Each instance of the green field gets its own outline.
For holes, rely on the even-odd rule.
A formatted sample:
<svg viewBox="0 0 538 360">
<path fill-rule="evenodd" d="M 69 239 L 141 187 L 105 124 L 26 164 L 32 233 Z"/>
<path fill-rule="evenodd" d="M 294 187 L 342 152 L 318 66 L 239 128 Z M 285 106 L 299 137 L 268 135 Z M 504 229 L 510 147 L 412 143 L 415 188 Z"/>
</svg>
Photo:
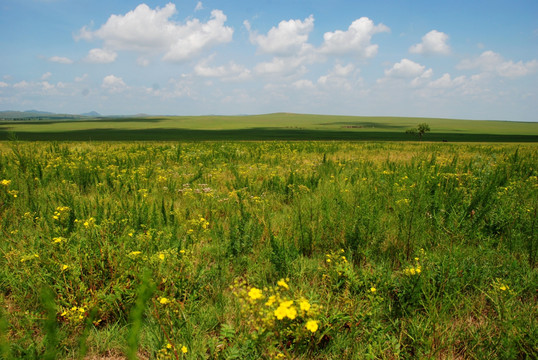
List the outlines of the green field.
<svg viewBox="0 0 538 360">
<path fill-rule="evenodd" d="M 423 138 L 430 141 L 471 142 L 538 142 L 538 123 L 498 121 L 486 121 L 421 118 L 339 116 L 278 113 L 252 116 L 187 116 L 124 118 L 108 118 L 92 120 L 14 121 L 0 121 L 0 140 L 8 139 L 14 134 L 18 139 L 25 140 L 173 140 L 183 141 L 204 140 L 377 140 L 398 141 L 417 140 L 413 136 L 405 133 L 406 129 L 414 127 L 420 123 L 428 123 L 432 131 Z"/>
<path fill-rule="evenodd" d="M 538 355 L 538 243 L 538 149 L 536 144 L 463 144 L 420 142 L 271 141 L 169 142 L 37 142 L 11 141 L 0 144 L 0 359 L 511 359 L 536 359 Z M 20 126 L 57 131 L 64 127 L 119 126 L 119 122 L 63 123 Z M 151 121 L 154 127 L 184 120 L 191 129 L 200 118 L 176 118 Z M 124 127 L 148 126 L 147 118 L 138 123 L 126 118 Z M 444 132 L 440 121 L 429 121 L 432 128 Z M 356 133 L 377 131 L 357 127 Z M 305 119 L 305 127 L 313 125 L 312 117 Z M 401 129 L 413 124 L 401 120 Z M 394 131 L 385 126 L 379 133 Z M 254 118 L 245 118 L 254 127 Z"/>
</svg>

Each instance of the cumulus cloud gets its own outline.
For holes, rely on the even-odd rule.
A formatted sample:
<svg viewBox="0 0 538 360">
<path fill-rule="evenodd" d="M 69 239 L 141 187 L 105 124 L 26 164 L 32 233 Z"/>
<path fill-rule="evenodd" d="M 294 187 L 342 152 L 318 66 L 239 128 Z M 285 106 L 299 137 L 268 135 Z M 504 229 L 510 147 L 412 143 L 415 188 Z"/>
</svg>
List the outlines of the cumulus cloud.
<svg viewBox="0 0 538 360">
<path fill-rule="evenodd" d="M 101 87 L 111 92 L 120 92 L 126 89 L 128 87 L 127 86 L 123 80 L 123 79 L 114 75 L 109 75 L 105 77 L 104 77 Z"/>
<path fill-rule="evenodd" d="M 195 8 L 195 11 L 199 11 L 204 9 L 202 1 L 198 1 Z"/>
<path fill-rule="evenodd" d="M 31 86 L 32 85 L 28 82 L 24 80 L 19 82 L 18 82 L 13 85 L 14 88 L 17 89 L 23 89 Z"/>
<path fill-rule="evenodd" d="M 314 85 L 312 81 L 305 79 L 301 79 L 292 83 L 292 86 L 297 89 L 302 90 L 309 89 L 313 89 L 314 87 Z"/>
<path fill-rule="evenodd" d="M 66 57 L 54 56 L 53 56 L 48 59 L 48 60 L 52 62 L 63 64 L 72 64 L 73 62 L 72 60 Z"/>
<path fill-rule="evenodd" d="M 314 18 L 311 14 L 310 17 L 303 20 L 295 20 L 281 21 L 277 27 L 273 27 L 268 31 L 267 35 L 260 35 L 251 30 L 250 22 L 245 21 L 244 24 L 250 34 L 250 39 L 251 43 L 257 45 L 260 52 L 283 56 L 287 56 L 299 53 L 312 46 L 307 43 L 309 33 L 314 29 Z"/>
<path fill-rule="evenodd" d="M 113 51 L 109 50 L 96 48 L 89 51 L 88 56 L 84 59 L 88 62 L 93 63 L 101 63 L 101 64 L 114 62 L 115 61 L 117 57 L 117 53 Z"/>
<path fill-rule="evenodd" d="M 123 15 L 111 15 L 105 24 L 95 31 L 91 31 L 87 27 L 83 27 L 75 38 L 89 40 L 99 39 L 104 41 L 104 47 L 109 53 L 124 50 L 149 54 L 164 53 L 163 59 L 170 61 L 187 61 L 207 48 L 232 41 L 233 29 L 224 25 L 227 18 L 221 10 L 212 10 L 210 20 L 204 23 L 197 19 L 192 19 L 183 24 L 170 20 L 172 16 L 176 14 L 176 6 L 172 3 L 168 3 L 165 7 L 152 9 L 145 4 L 140 4 L 133 10 Z"/>
<path fill-rule="evenodd" d="M 41 76 L 41 80 L 45 80 L 51 77 L 52 75 L 52 73 L 51 72 L 47 72 L 45 73 Z"/>
<path fill-rule="evenodd" d="M 75 82 L 81 82 L 88 78 L 88 74 L 84 74 L 82 76 L 76 77 L 75 77 L 74 81 L 75 79 Z"/>
<path fill-rule="evenodd" d="M 295 57 L 274 57 L 271 61 L 267 62 L 263 62 L 258 64 L 254 67 L 255 72 L 262 75 L 279 75 L 302 74 L 307 71 L 304 63 L 308 61 L 308 58 L 304 56 L 299 56 Z"/>
<path fill-rule="evenodd" d="M 0 82 L 0 88 L 4 88 L 9 86 L 9 84 L 5 82 L 1 81 Z"/>
<path fill-rule="evenodd" d="M 329 85 L 343 89 L 350 90 L 352 86 L 349 78 L 355 69 L 354 64 L 349 64 L 345 66 L 340 64 L 336 64 L 333 69 L 328 72 L 328 74 L 320 76 L 317 81 L 319 85 Z"/>
<path fill-rule="evenodd" d="M 232 62 L 226 65 L 211 67 L 208 63 L 213 59 L 213 55 L 210 58 L 202 60 L 195 66 L 194 71 L 196 75 L 204 77 L 213 77 L 222 78 L 226 80 L 235 80 L 246 79 L 250 77 L 250 71 L 243 66 Z"/>
<path fill-rule="evenodd" d="M 432 30 L 422 37 L 422 42 L 414 45 L 409 48 L 409 52 L 414 53 L 428 55 L 435 55 L 433 54 L 445 55 L 450 54 L 450 47 L 447 43 L 449 36 L 442 32 L 436 30 Z"/>
<path fill-rule="evenodd" d="M 378 45 L 371 43 L 371 39 L 374 34 L 383 32 L 387 32 L 391 31 L 388 27 L 382 24 L 375 25 L 373 21 L 366 17 L 362 17 L 352 22 L 347 31 L 337 30 L 333 32 L 326 32 L 323 37 L 324 41 L 321 46 L 320 51 L 325 54 L 343 55 L 346 54 L 355 54 L 362 57 L 370 58 L 376 55 L 378 50 Z"/>
<path fill-rule="evenodd" d="M 492 51 L 484 51 L 479 57 L 472 59 L 466 59 L 460 62 L 457 66 L 458 69 L 480 69 L 481 71 L 493 73 L 503 77 L 514 78 L 528 75 L 538 70 L 538 61 L 534 59 L 525 63 L 521 61 L 515 63 L 511 60 L 507 61 L 499 54 Z"/>
<path fill-rule="evenodd" d="M 395 63 L 392 67 L 384 72 L 386 77 L 399 78 L 409 78 L 416 77 L 422 75 L 425 71 L 425 66 L 412 61 L 408 59 L 404 58 L 399 63 Z"/>
<path fill-rule="evenodd" d="M 461 85 L 465 83 L 466 79 L 466 77 L 464 76 L 460 76 L 453 79 L 451 78 L 450 74 L 446 73 L 439 78 L 435 80 L 430 82 L 428 85 L 429 87 L 439 89 L 444 89 L 453 88 Z"/>
<path fill-rule="evenodd" d="M 414 88 L 424 85 L 433 76 L 433 71 L 430 67 L 428 70 L 425 66 L 405 58 L 400 61 L 401 62 L 395 63 L 391 68 L 384 70 L 385 77 L 377 80 L 378 85 L 379 84 L 390 82 L 401 83 L 407 83 Z"/>
</svg>

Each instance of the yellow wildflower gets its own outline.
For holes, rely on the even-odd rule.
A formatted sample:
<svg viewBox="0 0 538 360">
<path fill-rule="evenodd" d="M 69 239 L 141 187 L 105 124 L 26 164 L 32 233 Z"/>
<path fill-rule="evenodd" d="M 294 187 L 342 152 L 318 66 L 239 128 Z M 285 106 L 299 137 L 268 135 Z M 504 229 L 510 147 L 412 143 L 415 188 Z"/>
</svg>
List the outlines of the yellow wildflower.
<svg viewBox="0 0 538 360">
<path fill-rule="evenodd" d="M 160 304 L 164 304 L 163 305 L 170 303 L 170 300 L 165 297 L 163 297 L 159 299 Z"/>
<path fill-rule="evenodd" d="M 254 287 L 248 292 L 248 296 L 253 300 L 256 300 L 262 298 L 263 294 L 262 295 L 262 290 L 258 289 Z"/>
<path fill-rule="evenodd" d="M 314 320 L 309 320 L 308 322 L 307 320 L 306 326 L 307 330 L 311 331 L 313 333 L 317 331 L 318 329 L 318 322 Z"/>
<path fill-rule="evenodd" d="M 373 293 L 374 293 L 378 290 L 374 287 L 371 287 L 370 291 Z"/>
<path fill-rule="evenodd" d="M 3 179 L 0 183 L 1 185 L 5 186 L 9 186 L 11 182 L 11 180 Z"/>
<path fill-rule="evenodd" d="M 57 237 L 53 238 L 53 243 L 60 243 L 67 240 L 65 239 L 67 238 L 61 237 Z"/>
<path fill-rule="evenodd" d="M 301 310 L 306 311 L 310 310 L 311 306 L 307 299 L 303 299 L 299 304 Z"/>
<path fill-rule="evenodd" d="M 286 316 L 286 310 L 288 310 L 284 307 L 280 306 L 274 311 L 274 315 L 278 318 L 276 319 L 281 320 Z"/>
<path fill-rule="evenodd" d="M 287 308 L 289 307 L 293 304 L 293 300 L 288 300 L 290 301 L 285 301 L 281 302 L 280 306 L 285 307 L 283 308 Z"/>
<path fill-rule="evenodd" d="M 187 353 L 188 351 L 187 347 L 186 346 L 182 346 L 181 349 L 182 353 Z"/>
<path fill-rule="evenodd" d="M 286 315 L 289 319 L 294 320 L 297 314 L 297 312 L 296 310 L 293 306 L 286 309 Z"/>
<path fill-rule="evenodd" d="M 289 289 L 289 287 L 287 283 L 286 283 L 284 279 L 282 279 L 277 282 L 277 285 L 286 289 Z"/>
<path fill-rule="evenodd" d="M 275 295 L 271 295 L 273 296 L 270 296 L 268 300 L 265 304 L 266 306 L 270 306 L 276 301 L 276 297 Z"/>
</svg>

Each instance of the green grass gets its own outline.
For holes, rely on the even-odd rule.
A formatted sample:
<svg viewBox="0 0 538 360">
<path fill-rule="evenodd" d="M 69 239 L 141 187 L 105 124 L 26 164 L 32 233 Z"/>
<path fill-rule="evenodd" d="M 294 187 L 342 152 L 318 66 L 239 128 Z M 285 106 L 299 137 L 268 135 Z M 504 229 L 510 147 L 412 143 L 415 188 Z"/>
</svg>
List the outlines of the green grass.
<svg viewBox="0 0 538 360">
<path fill-rule="evenodd" d="M 125 358 L 246 359 L 414 359 L 418 358 L 523 359 L 538 357 L 537 265 L 538 155 L 536 144 L 467 144 L 403 142 L 284 141 L 256 142 L 32 142 L 0 142 L 0 359 L 78 358 L 116 356 Z"/>
<path fill-rule="evenodd" d="M 538 142 L 538 123 L 462 120 L 425 118 L 382 117 L 337 116 L 278 113 L 252 116 L 202 116 L 127 118 L 92 120 L 56 121 L 6 122 L 0 123 L 0 139 L 8 139 L 12 132 L 20 140 L 202 140 L 381 140 L 396 141 L 417 140 L 411 135 L 404 132 L 411 128 L 422 122 L 428 123 L 433 131 L 425 136 L 425 140 L 433 141 L 508 142 Z"/>
</svg>

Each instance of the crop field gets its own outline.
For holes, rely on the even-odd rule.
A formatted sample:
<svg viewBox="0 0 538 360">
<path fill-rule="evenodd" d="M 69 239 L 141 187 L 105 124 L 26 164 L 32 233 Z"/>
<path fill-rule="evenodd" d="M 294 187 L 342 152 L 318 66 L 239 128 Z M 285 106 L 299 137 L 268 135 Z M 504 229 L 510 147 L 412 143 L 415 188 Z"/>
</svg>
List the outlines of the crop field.
<svg viewBox="0 0 538 360">
<path fill-rule="evenodd" d="M 0 143 L 0 359 L 460 359 L 538 359 L 538 148 L 536 143 L 512 144 L 405 142 L 274 141 L 144 142 L 40 142 L 12 141 Z M 83 122 L 72 122 L 59 133 L 54 124 L 8 124 L 20 140 L 41 134 L 64 134 Z M 488 132 L 461 127 L 463 134 L 527 135 L 536 140 L 535 123 L 526 131 L 498 128 Z M 368 132 L 367 124 L 332 125 L 334 131 Z M 416 125 L 415 120 L 403 123 L 378 131 L 404 135 L 405 128 Z M 430 138 L 440 140 L 446 130 L 432 121 Z M 169 128 L 156 120 L 155 128 Z M 25 132 L 19 126 L 34 126 Z M 336 119 L 344 123 L 360 120 Z"/>
<path fill-rule="evenodd" d="M 407 129 L 415 127 L 420 123 L 428 123 L 432 131 L 424 138 L 430 141 L 469 142 L 538 142 L 538 122 L 485 121 L 429 118 L 338 116 L 301 114 L 277 113 L 261 115 L 239 116 L 180 116 L 103 118 L 90 120 L 75 119 L 71 120 L 46 119 L 31 121 L 0 121 L 0 140 L 5 140 L 15 137 L 21 140 L 117 140 L 170 140 L 177 141 L 220 140 L 363 140 L 386 141 L 417 141 L 416 137 L 406 133 Z"/>
</svg>

